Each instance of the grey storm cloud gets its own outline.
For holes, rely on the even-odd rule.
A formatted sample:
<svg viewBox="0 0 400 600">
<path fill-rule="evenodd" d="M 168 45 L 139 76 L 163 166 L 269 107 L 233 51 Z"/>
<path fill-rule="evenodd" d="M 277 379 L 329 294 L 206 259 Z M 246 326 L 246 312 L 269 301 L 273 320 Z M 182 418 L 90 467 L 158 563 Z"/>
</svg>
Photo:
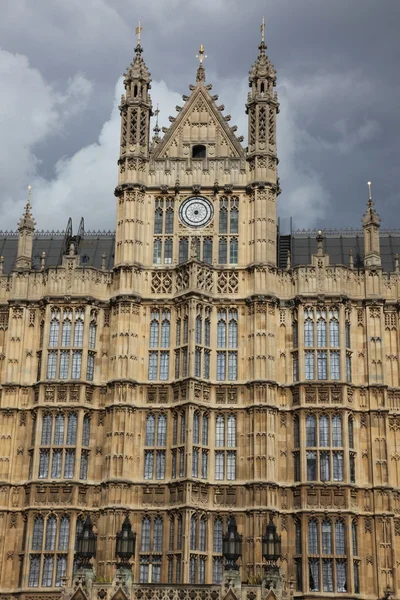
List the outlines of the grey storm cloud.
<svg viewBox="0 0 400 600">
<path fill-rule="evenodd" d="M 116 183 L 119 136 L 118 100 L 122 91 L 121 76 L 132 58 L 137 20 L 142 20 L 144 57 L 153 77 L 153 104 L 159 103 L 161 124 L 169 125 L 168 119 L 194 79 L 198 44 L 205 44 L 207 78 L 244 136 L 248 127 L 244 110 L 247 92 L 247 73 L 256 58 L 261 17 L 265 15 L 268 53 L 278 72 L 278 90 L 281 106 L 278 124 L 278 147 L 282 193 L 279 200 L 279 211 L 283 221 L 292 215 L 295 227 L 359 227 L 367 196 L 367 179 L 373 181 L 373 195 L 384 227 L 400 227 L 398 182 L 400 126 L 398 116 L 400 86 L 398 73 L 400 4 L 397 0 L 201 0 L 67 0 L 1 0 L 0 29 L 0 229 L 14 229 L 22 210 L 28 184 L 32 184 L 34 213 L 39 229 L 62 229 L 71 215 L 76 223 L 84 215 L 87 229 L 114 229 L 115 214 L 114 187 Z"/>
</svg>

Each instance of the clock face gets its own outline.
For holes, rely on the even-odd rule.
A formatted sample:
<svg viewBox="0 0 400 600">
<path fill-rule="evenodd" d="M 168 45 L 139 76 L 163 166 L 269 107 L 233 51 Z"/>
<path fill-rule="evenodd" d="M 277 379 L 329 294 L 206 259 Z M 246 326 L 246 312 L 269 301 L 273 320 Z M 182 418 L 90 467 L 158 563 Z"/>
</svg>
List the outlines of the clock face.
<svg viewBox="0 0 400 600">
<path fill-rule="evenodd" d="M 207 198 L 200 196 L 194 196 L 185 200 L 182 204 L 179 212 L 180 220 L 186 225 L 192 227 L 204 227 L 211 221 L 214 211 L 212 203 Z"/>
</svg>

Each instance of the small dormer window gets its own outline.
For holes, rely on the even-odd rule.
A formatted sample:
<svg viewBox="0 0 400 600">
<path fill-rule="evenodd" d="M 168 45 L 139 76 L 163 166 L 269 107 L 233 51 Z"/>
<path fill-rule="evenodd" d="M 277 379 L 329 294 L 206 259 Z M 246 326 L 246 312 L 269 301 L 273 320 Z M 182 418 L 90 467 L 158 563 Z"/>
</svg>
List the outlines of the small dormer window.
<svg viewBox="0 0 400 600">
<path fill-rule="evenodd" d="M 265 90 L 264 87 L 264 82 L 261 82 L 260 88 L 260 92 L 263 94 Z"/>
<path fill-rule="evenodd" d="M 201 159 L 206 158 L 206 146 L 204 145 L 196 145 L 192 147 L 192 158 L 197 159 Z"/>
</svg>

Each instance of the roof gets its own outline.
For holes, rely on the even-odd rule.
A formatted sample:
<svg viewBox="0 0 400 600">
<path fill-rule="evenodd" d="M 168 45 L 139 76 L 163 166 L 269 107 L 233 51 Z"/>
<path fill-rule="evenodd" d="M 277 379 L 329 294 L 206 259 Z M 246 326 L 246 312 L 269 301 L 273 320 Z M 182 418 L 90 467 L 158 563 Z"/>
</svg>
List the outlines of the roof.
<svg viewBox="0 0 400 600">
<path fill-rule="evenodd" d="M 353 250 L 354 268 L 363 268 L 364 244 L 363 232 L 359 230 L 345 230 L 341 231 L 323 232 L 323 249 L 325 254 L 329 255 L 329 261 L 331 265 L 349 265 L 349 251 Z M 278 242 L 278 263 L 281 268 L 285 268 L 287 263 L 287 251 L 291 250 L 291 266 L 308 265 L 312 263 L 311 256 L 317 252 L 316 231 L 296 231 L 291 234 L 280 236 Z M 383 270 L 392 273 L 395 269 L 395 254 L 400 254 L 400 230 L 382 230 L 380 234 L 380 250 Z"/>
<path fill-rule="evenodd" d="M 41 252 L 46 252 L 46 258 L 45 267 L 56 267 L 62 264 L 62 259 L 71 241 L 74 241 L 77 253 L 80 257 L 82 266 L 101 268 L 102 253 L 106 253 L 106 269 L 112 269 L 114 265 L 115 232 L 81 232 L 81 235 L 72 236 L 65 232 L 55 232 L 36 232 L 33 239 L 33 258 L 32 265 L 33 269 L 40 269 Z M 349 250 L 353 250 L 354 268 L 363 268 L 364 241 L 362 230 L 347 230 L 324 233 L 323 248 L 325 253 L 329 255 L 330 265 L 349 265 Z M 291 251 L 291 266 L 308 265 L 312 263 L 312 255 L 317 252 L 316 231 L 296 231 L 291 234 L 278 236 L 278 266 L 286 269 L 288 251 Z M 380 231 L 380 245 L 383 271 L 393 272 L 395 268 L 395 255 L 400 253 L 400 230 Z M 0 232 L 0 256 L 4 257 L 3 273 L 8 274 L 13 270 L 17 252 L 18 238 L 18 232 Z"/>
<path fill-rule="evenodd" d="M 75 241 L 76 251 L 81 259 L 82 266 L 87 266 L 100 268 L 102 254 L 106 253 L 106 269 L 112 269 L 114 261 L 115 232 L 85 232 L 79 236 L 71 236 L 64 232 L 36 232 L 33 239 L 33 255 L 32 265 L 33 269 L 39 269 L 41 256 L 44 251 L 46 255 L 45 267 L 55 267 L 62 264 L 62 258 L 68 248 L 71 241 Z M 13 269 L 17 253 L 18 239 L 18 232 L 0 232 L 0 256 L 4 256 L 4 263 L 3 270 L 5 274 L 10 273 Z"/>
</svg>

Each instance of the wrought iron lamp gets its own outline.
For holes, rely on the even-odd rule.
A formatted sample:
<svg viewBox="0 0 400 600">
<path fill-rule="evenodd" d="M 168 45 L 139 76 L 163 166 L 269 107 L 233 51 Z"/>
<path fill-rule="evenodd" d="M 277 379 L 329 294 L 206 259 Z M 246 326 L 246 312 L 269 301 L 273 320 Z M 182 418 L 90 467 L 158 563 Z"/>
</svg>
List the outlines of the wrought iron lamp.
<svg viewBox="0 0 400 600">
<path fill-rule="evenodd" d="M 84 524 L 81 532 L 78 536 L 77 541 L 77 556 L 80 566 L 84 566 L 89 567 L 91 558 L 95 557 L 96 551 L 96 543 L 97 545 L 96 535 L 94 534 L 90 518 L 88 515 Z"/>
<path fill-rule="evenodd" d="M 235 563 L 242 555 L 242 535 L 238 533 L 236 521 L 234 517 L 231 517 L 228 522 L 228 528 L 227 533 L 223 536 L 223 555 L 226 561 L 225 566 L 225 570 L 239 570 L 239 566 Z"/>
<path fill-rule="evenodd" d="M 270 519 L 266 529 L 266 531 L 262 538 L 262 555 L 265 560 L 269 566 L 277 569 L 276 561 L 281 557 L 281 536 L 277 532 L 276 527 L 274 523 L 272 514 L 270 514 Z"/>
<path fill-rule="evenodd" d="M 136 541 L 136 533 L 132 531 L 131 523 L 129 518 L 127 514 L 123 523 L 121 530 L 117 533 L 116 538 L 116 554 L 121 560 L 120 566 L 129 568 L 129 561 L 135 553 Z"/>
</svg>

